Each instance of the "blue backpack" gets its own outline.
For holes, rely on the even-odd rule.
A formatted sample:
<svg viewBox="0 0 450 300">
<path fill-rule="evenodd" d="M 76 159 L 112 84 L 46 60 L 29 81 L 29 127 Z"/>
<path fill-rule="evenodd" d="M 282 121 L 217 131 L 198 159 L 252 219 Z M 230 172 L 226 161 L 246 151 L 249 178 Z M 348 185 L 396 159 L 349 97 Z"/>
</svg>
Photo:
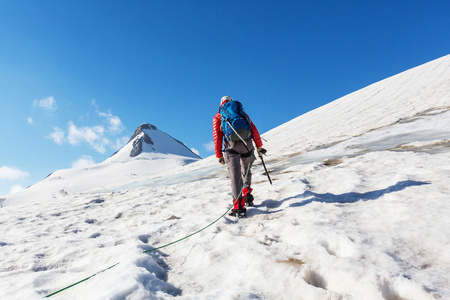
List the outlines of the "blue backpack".
<svg viewBox="0 0 450 300">
<path fill-rule="evenodd" d="M 223 132 L 227 141 L 239 141 L 251 138 L 251 124 L 249 119 L 243 108 L 241 103 L 238 101 L 230 101 L 225 103 L 220 107 L 219 112 L 221 116 Z"/>
</svg>

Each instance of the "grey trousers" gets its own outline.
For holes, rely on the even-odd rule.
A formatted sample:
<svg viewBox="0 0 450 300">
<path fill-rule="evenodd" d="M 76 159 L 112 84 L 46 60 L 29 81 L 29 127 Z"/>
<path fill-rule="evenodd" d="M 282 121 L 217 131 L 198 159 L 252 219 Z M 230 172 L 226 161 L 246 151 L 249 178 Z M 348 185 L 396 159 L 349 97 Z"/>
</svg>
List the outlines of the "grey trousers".
<svg viewBox="0 0 450 300">
<path fill-rule="evenodd" d="M 251 139 L 246 139 L 247 149 L 242 141 L 238 142 L 228 142 L 224 151 L 224 158 L 227 165 L 229 174 L 231 181 L 231 186 L 232 190 L 233 200 L 237 198 L 243 187 L 250 189 L 252 176 L 251 171 L 251 167 L 255 159 L 253 153 L 248 153 L 253 147 Z M 246 180 L 245 178 L 248 169 L 248 174 Z"/>
</svg>

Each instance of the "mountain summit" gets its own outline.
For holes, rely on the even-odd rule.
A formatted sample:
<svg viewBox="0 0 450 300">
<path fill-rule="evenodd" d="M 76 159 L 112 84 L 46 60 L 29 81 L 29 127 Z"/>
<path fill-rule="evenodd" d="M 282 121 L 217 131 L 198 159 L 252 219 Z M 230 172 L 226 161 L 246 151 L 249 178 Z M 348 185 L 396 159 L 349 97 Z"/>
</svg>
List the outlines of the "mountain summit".
<svg viewBox="0 0 450 300">
<path fill-rule="evenodd" d="M 137 128 L 127 144 L 103 162 L 93 165 L 77 168 L 59 170 L 54 172 L 43 180 L 18 193 L 10 195 L 5 198 L 4 205 L 18 204 L 38 199 L 45 201 L 73 194 L 83 193 L 89 190 L 102 188 L 114 184 L 124 183 L 160 173 L 173 170 L 184 165 L 200 160 L 201 158 L 190 150 L 186 145 L 150 124 L 144 123 Z"/>
<path fill-rule="evenodd" d="M 198 155 L 192 152 L 186 145 L 162 131 L 152 124 L 144 123 L 137 128 L 127 144 L 127 145 L 117 152 L 112 156 L 113 160 L 128 160 L 135 157 L 142 156 L 139 158 L 150 158 L 149 153 L 155 153 L 180 156 L 197 159 L 201 159 Z"/>
</svg>

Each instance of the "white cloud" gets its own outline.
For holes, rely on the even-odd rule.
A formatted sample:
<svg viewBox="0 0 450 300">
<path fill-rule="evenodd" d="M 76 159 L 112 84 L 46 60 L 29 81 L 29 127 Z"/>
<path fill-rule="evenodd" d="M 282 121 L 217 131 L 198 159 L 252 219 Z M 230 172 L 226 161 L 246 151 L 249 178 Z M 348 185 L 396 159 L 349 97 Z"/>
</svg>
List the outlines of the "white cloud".
<svg viewBox="0 0 450 300">
<path fill-rule="evenodd" d="M 106 146 L 112 145 L 110 139 L 104 136 L 105 134 L 105 130 L 103 126 L 97 126 L 87 127 L 89 126 L 80 127 L 76 126 L 71 120 L 68 125 L 67 135 L 64 131 L 57 127 L 54 127 L 54 131 L 51 133 L 49 138 L 57 144 L 61 145 L 66 142 L 73 146 L 78 146 L 84 143 L 88 144 L 94 149 L 98 152 L 104 154 L 106 151 Z"/>
<path fill-rule="evenodd" d="M 22 171 L 13 167 L 3 166 L 1 167 L 0 168 L 0 180 L 23 180 L 29 177 L 29 173 L 28 172 Z"/>
<path fill-rule="evenodd" d="M 57 108 L 55 99 L 52 97 L 48 97 L 40 100 L 34 100 L 34 102 L 33 102 L 35 107 L 39 107 L 50 111 L 55 111 Z"/>
<path fill-rule="evenodd" d="M 30 116 L 27 120 L 27 122 L 31 125 L 33 125 L 33 118 L 31 117 Z"/>
<path fill-rule="evenodd" d="M 106 146 L 110 145 L 111 143 L 111 141 L 107 138 L 103 138 L 105 137 L 99 139 L 99 140 L 92 143 L 91 144 L 92 147 L 98 152 L 102 154 L 104 154 L 106 151 Z"/>
<path fill-rule="evenodd" d="M 26 189 L 19 184 L 15 184 L 17 185 L 13 185 L 10 190 L 9 194 L 11 194 L 19 192 L 24 190 Z"/>
<path fill-rule="evenodd" d="M 95 107 L 96 111 L 98 111 L 99 110 L 99 106 L 97 104 L 95 99 L 92 99 L 91 101 L 91 105 Z"/>
<path fill-rule="evenodd" d="M 84 141 L 89 143 L 91 144 L 100 139 L 100 137 L 104 132 L 104 128 L 100 126 L 88 127 L 79 127 L 75 125 L 71 120 L 69 123 L 68 138 L 68 140 L 71 145 L 77 145 Z"/>
<path fill-rule="evenodd" d="M 97 116 L 102 119 L 96 121 L 98 121 L 102 124 L 93 126 L 77 126 L 73 121 L 69 121 L 67 130 L 62 130 L 56 126 L 48 138 L 59 144 L 67 143 L 73 146 L 79 146 L 87 143 L 90 146 L 96 151 L 102 154 L 106 152 L 108 148 L 115 151 L 119 149 L 128 142 L 128 138 L 126 137 L 117 138 L 117 135 L 125 128 L 119 117 L 110 113 L 100 112 L 95 100 L 92 100 L 92 105 L 96 109 Z M 112 142 L 115 138 L 117 142 Z M 89 114 L 85 114 L 88 118 Z"/>
<path fill-rule="evenodd" d="M 108 124 L 108 129 L 110 132 L 117 133 L 115 132 L 120 133 L 124 128 L 124 127 L 119 117 L 117 116 L 115 116 L 110 113 L 108 113 L 98 112 L 98 115 L 105 118 Z"/>
<path fill-rule="evenodd" d="M 77 160 L 72 163 L 72 168 L 77 168 L 86 167 L 92 165 L 96 164 L 95 163 L 94 159 L 90 156 L 88 155 L 84 155 L 79 159 Z"/>
<path fill-rule="evenodd" d="M 104 137 L 105 131 L 104 127 L 100 126 L 86 127 L 79 127 L 75 125 L 71 120 L 69 123 L 68 135 L 67 139 L 69 143 L 74 146 L 79 145 L 84 142 L 88 143 L 92 147 L 98 152 L 102 154 L 106 153 L 106 146 L 110 145 L 111 141 L 106 137 Z"/>
<path fill-rule="evenodd" d="M 64 135 L 65 137 L 64 131 L 57 127 L 54 127 L 54 131 L 51 133 L 50 134 L 50 139 L 52 139 L 56 144 L 61 145 L 64 141 Z"/>
<path fill-rule="evenodd" d="M 116 151 L 120 149 L 128 143 L 129 139 L 129 137 L 124 136 L 120 138 L 117 138 L 115 143 L 111 145 L 111 146 L 114 151 Z"/>
<path fill-rule="evenodd" d="M 205 143 L 203 144 L 204 148 L 208 151 L 214 151 L 215 149 L 214 141 L 209 141 L 211 142 Z"/>
</svg>

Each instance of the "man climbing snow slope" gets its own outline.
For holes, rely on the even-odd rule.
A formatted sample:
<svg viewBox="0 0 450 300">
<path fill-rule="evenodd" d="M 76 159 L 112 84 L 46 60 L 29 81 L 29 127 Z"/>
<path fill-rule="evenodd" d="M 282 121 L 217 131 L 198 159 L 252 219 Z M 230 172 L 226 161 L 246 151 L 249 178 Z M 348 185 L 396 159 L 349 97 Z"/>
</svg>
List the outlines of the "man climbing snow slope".
<svg viewBox="0 0 450 300">
<path fill-rule="evenodd" d="M 266 153 L 262 143 L 260 135 L 256 127 L 247 114 L 243 111 L 242 105 L 239 101 L 235 101 L 229 96 L 225 96 L 221 98 L 219 112 L 213 117 L 213 133 L 215 148 L 215 154 L 221 164 L 227 164 L 231 185 L 233 200 L 233 208 L 230 215 L 242 218 L 246 216 L 246 206 L 253 206 L 253 202 L 254 198 L 252 194 L 251 182 L 252 176 L 251 171 L 251 167 L 255 159 L 253 152 L 253 140 L 257 148 L 258 155 L 261 156 Z M 221 149 L 224 145 L 224 150 Z"/>
</svg>

